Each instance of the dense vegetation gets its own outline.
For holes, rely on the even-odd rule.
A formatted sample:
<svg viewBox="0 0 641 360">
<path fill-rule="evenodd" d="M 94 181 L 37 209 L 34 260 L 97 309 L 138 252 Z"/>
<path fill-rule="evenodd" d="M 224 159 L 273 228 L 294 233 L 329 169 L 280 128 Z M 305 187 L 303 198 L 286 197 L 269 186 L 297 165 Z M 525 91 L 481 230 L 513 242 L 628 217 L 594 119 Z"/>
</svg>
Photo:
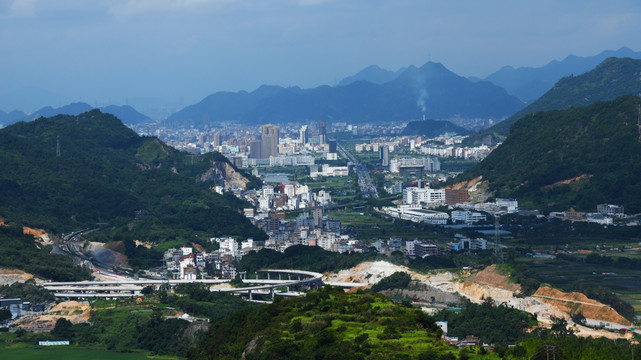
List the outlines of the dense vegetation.
<svg viewBox="0 0 641 360">
<path fill-rule="evenodd" d="M 641 70 L 641 60 L 626 58 L 608 58 L 591 71 L 579 76 L 567 76 L 558 81 L 555 86 L 538 99 L 523 109 L 517 112 L 505 120 L 466 139 L 465 144 L 483 141 L 489 138 L 498 139 L 504 139 L 511 131 L 511 126 L 522 118 L 528 119 L 527 115 L 542 111 L 559 110 L 574 107 L 586 106 L 599 101 L 612 100 L 620 96 L 641 93 L 641 83 L 638 79 L 638 74 Z"/>
<path fill-rule="evenodd" d="M 210 236 L 236 236 L 263 239 L 267 237 L 237 211 L 247 205 L 232 195 L 221 196 L 210 190 L 211 182 L 201 181 L 201 175 L 211 168 L 213 163 L 227 160 L 218 152 L 195 156 L 175 150 L 154 138 L 140 137 L 111 115 L 93 110 L 77 116 L 60 115 L 52 118 L 41 118 L 28 123 L 21 122 L 0 130 L 0 160 L 3 164 L 3 170 L 0 174 L 0 216 L 18 224 L 26 224 L 57 233 L 94 227 L 96 223 L 109 223 L 96 236 L 102 233 L 105 241 L 119 232 L 131 235 L 134 239 L 155 242 L 167 240 L 190 239 L 196 234 Z M 56 155 L 59 142 L 60 156 Z"/>
<path fill-rule="evenodd" d="M 297 245 L 286 248 L 283 253 L 268 249 L 262 249 L 257 252 L 251 251 L 243 257 L 241 261 L 237 264 L 237 271 L 247 271 L 248 274 L 252 274 L 259 269 L 266 268 L 279 269 L 296 269 L 319 272 L 334 271 L 349 268 L 355 266 L 364 261 L 372 259 L 376 257 L 376 252 L 343 254 L 334 252 L 327 251 L 319 247 L 313 247 L 301 245 Z"/>
<path fill-rule="evenodd" d="M 377 283 L 372 286 L 370 290 L 374 292 L 377 292 L 390 289 L 405 289 L 409 284 L 411 280 L 410 275 L 405 272 L 396 272 L 382 279 Z"/>
<path fill-rule="evenodd" d="M 568 210 L 571 206 L 580 211 L 595 211 L 598 203 L 613 203 L 625 206 L 626 212 L 633 213 L 641 211 L 641 179 L 637 174 L 641 173 L 641 144 L 637 127 L 639 99 L 634 96 L 625 96 L 609 102 L 601 102 L 582 108 L 573 108 L 529 115 L 515 123 L 507 140 L 478 165 L 462 175 L 461 180 L 470 179 L 481 175 L 489 181 L 490 189 L 496 192 L 497 197 L 517 197 L 521 205 L 544 209 Z"/>
<path fill-rule="evenodd" d="M 497 306 L 492 299 L 487 298 L 481 305 L 470 303 L 459 313 L 448 311 L 441 311 L 435 317 L 435 319 L 448 322 L 448 336 L 463 338 L 468 335 L 474 335 L 479 337 L 482 342 L 490 344 L 503 345 L 513 344 L 524 338 L 527 329 L 537 324 L 536 319 L 526 312 L 515 309 L 502 304 Z"/>
<path fill-rule="evenodd" d="M 192 350 L 189 358 L 234 359 L 345 359 L 418 359 L 423 354 L 433 354 L 436 358 L 457 351 L 447 346 L 439 337 L 441 331 L 435 324 L 433 319 L 417 309 L 393 303 L 381 295 L 371 294 L 346 294 L 341 290 L 328 287 L 309 293 L 306 297 L 280 300 L 257 311 L 237 313 L 213 326 L 209 333 L 204 347 Z"/>
<path fill-rule="evenodd" d="M 470 131 L 460 127 L 448 121 L 438 120 L 424 120 L 422 121 L 415 121 L 409 122 L 403 130 L 401 135 L 420 135 L 427 136 L 429 139 L 446 133 L 462 135 L 466 135 L 470 134 Z"/>
<path fill-rule="evenodd" d="M 168 296 L 160 290 L 159 294 L 160 300 L 176 308 L 178 308 L 192 315 L 208 318 L 212 322 L 219 321 L 237 311 L 242 309 L 255 308 L 259 306 L 255 303 L 246 301 L 239 297 L 220 292 L 211 292 L 206 285 L 195 283 L 187 283 L 177 286 L 175 290 L 176 296 Z"/>
<path fill-rule="evenodd" d="M 165 289 L 149 293 L 141 304 L 132 299 L 112 301 L 106 300 L 95 301 L 92 305 L 91 317 L 89 323 L 73 324 L 64 318 L 59 320 L 50 335 L 40 333 L 38 339 L 70 340 L 74 344 L 84 347 L 126 352 L 137 350 L 146 350 L 154 354 L 164 354 L 183 355 L 189 347 L 199 345 L 209 323 L 202 321 L 189 322 L 172 316 L 179 310 L 194 316 L 209 319 L 212 323 L 220 320 L 239 310 L 259 308 L 259 305 L 245 301 L 233 295 L 221 293 L 214 293 L 197 284 L 185 284 L 175 288 L 175 293 L 168 295 Z"/>
<path fill-rule="evenodd" d="M 91 274 L 90 270 L 78 266 L 74 266 L 72 259 L 66 256 L 54 254 L 50 253 L 51 247 L 46 247 L 42 248 L 34 239 L 32 235 L 23 234 L 22 227 L 14 226 L 0 226 L 0 267 L 12 269 L 19 269 L 40 277 L 57 281 L 76 281 L 89 279 Z"/>
<path fill-rule="evenodd" d="M 0 293 L 8 298 L 19 298 L 24 302 L 29 302 L 32 304 L 43 304 L 55 301 L 54 295 L 44 288 L 36 285 L 34 279 L 30 279 L 25 282 L 14 282 L 13 284 L 0 286 Z"/>
</svg>

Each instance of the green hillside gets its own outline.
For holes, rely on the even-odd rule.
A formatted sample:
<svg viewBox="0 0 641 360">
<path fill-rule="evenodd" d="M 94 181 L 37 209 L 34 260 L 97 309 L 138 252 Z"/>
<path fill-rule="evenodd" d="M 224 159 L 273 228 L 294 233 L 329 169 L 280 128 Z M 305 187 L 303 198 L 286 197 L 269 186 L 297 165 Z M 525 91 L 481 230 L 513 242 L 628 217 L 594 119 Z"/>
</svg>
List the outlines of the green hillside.
<svg viewBox="0 0 641 360">
<path fill-rule="evenodd" d="M 440 338 L 441 331 L 432 318 L 418 309 L 396 304 L 379 294 L 348 294 L 339 289 L 325 288 L 309 293 L 306 297 L 281 300 L 252 312 L 239 312 L 214 325 L 209 332 L 204 346 L 191 352 L 190 358 L 199 359 L 372 359 L 456 359 L 458 350 L 447 345 Z M 477 354 L 479 360 L 486 357 Z M 496 358 L 488 354 L 488 358 Z"/>
<path fill-rule="evenodd" d="M 264 234 L 237 211 L 246 204 L 231 195 L 221 196 L 210 190 L 211 183 L 196 182 L 196 178 L 210 168 L 213 161 L 226 161 L 222 155 L 215 153 L 194 157 L 171 148 L 155 138 L 139 136 L 111 115 L 93 110 L 77 116 L 62 115 L 50 118 L 41 118 L 28 123 L 21 122 L 0 130 L 0 161 L 2 168 L 0 175 L 0 216 L 10 223 L 42 228 L 57 234 L 74 230 L 96 227 L 96 223 L 106 224 L 104 241 L 117 232 L 122 239 L 132 238 L 157 242 L 168 240 L 195 240 L 194 235 L 201 234 L 208 236 L 232 235 L 264 238 Z"/>
<path fill-rule="evenodd" d="M 624 96 L 612 101 L 599 102 L 589 106 L 531 114 L 516 122 L 505 142 L 474 168 L 463 174 L 460 179 L 468 179 L 481 175 L 489 181 L 491 190 L 501 197 L 517 197 L 521 205 L 550 209 L 565 210 L 571 207 L 585 211 L 595 211 L 598 203 L 610 203 L 624 205 L 627 213 L 641 213 L 641 131 L 638 127 L 640 99 L 635 96 Z"/>
<path fill-rule="evenodd" d="M 612 100 L 620 96 L 641 93 L 641 60 L 626 58 L 608 58 L 591 71 L 579 76 L 567 76 L 558 81 L 555 86 L 538 99 L 523 109 L 514 114 L 505 120 L 467 139 L 465 143 L 476 143 L 489 140 L 499 141 L 505 138 L 510 132 L 510 127 L 518 120 L 527 115 L 540 111 L 559 110 L 574 107 L 586 106 L 599 101 Z"/>
</svg>

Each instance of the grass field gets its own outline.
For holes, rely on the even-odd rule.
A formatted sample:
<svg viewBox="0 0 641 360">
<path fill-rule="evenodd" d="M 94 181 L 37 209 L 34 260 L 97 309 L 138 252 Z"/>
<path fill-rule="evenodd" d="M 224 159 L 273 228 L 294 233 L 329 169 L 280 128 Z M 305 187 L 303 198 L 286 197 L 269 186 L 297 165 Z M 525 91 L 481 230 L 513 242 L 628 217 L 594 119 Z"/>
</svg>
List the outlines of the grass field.
<svg viewBox="0 0 641 360">
<path fill-rule="evenodd" d="M 369 239 L 382 238 L 386 239 L 392 237 L 410 240 L 415 238 L 424 239 L 451 240 L 451 236 L 446 236 L 440 233 L 435 233 L 433 229 L 426 229 L 423 224 L 415 224 L 404 221 L 392 221 L 392 219 L 369 215 L 361 210 L 343 209 L 341 210 L 334 210 L 328 213 L 335 219 L 341 220 L 342 225 L 348 225 L 352 226 L 357 230 L 357 239 Z"/>
<path fill-rule="evenodd" d="M 48 347 L 20 343 L 16 344 L 9 344 L 0 346 L 0 358 L 4 359 L 19 360 L 53 360 L 57 359 L 72 360 L 84 360 L 88 359 L 97 360 L 108 360 L 112 359 L 123 360 L 154 359 L 179 359 L 178 357 L 164 356 L 152 356 L 139 352 L 121 353 L 104 350 L 85 349 L 72 346 Z"/>
</svg>

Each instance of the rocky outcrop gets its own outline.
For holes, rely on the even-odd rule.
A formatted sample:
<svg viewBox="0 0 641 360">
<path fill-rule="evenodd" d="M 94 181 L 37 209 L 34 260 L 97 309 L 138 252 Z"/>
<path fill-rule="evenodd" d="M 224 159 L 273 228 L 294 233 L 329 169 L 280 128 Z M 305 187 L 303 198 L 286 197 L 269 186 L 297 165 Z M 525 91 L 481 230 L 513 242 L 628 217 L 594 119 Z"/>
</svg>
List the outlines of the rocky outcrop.
<svg viewBox="0 0 641 360">
<path fill-rule="evenodd" d="M 237 189 L 245 190 L 249 180 L 233 168 L 229 163 L 221 161 L 212 161 L 211 168 L 201 175 L 198 181 L 205 182 L 213 182 L 218 185 L 223 186 L 226 190 Z"/>
</svg>

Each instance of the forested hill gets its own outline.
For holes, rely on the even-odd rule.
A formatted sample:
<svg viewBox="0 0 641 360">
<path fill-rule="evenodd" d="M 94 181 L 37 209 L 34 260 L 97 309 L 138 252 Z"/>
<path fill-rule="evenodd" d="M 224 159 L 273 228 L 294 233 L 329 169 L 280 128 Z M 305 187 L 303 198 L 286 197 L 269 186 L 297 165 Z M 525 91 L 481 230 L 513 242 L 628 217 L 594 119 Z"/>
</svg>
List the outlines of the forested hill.
<svg viewBox="0 0 641 360">
<path fill-rule="evenodd" d="M 397 304 L 378 294 L 349 294 L 340 289 L 325 288 L 308 293 L 305 297 L 280 300 L 254 311 L 237 313 L 213 325 L 208 334 L 204 346 L 192 349 L 188 358 L 200 359 L 457 359 L 458 351 L 440 339 L 441 331 L 430 316 L 418 309 Z M 479 358 L 492 358 L 474 354 Z"/>
<path fill-rule="evenodd" d="M 186 238 L 202 232 L 208 236 L 227 235 L 253 236 L 261 239 L 265 235 L 250 224 L 248 220 L 238 212 L 245 204 L 232 195 L 222 196 L 210 191 L 211 183 L 196 182 L 197 178 L 211 167 L 213 161 L 226 161 L 222 155 L 215 153 L 194 157 L 169 147 L 156 138 L 139 136 L 112 115 L 93 110 L 76 116 L 63 115 L 37 119 L 31 122 L 21 122 L 0 130 L 0 161 L 2 168 L 0 175 L 0 216 L 11 223 L 29 225 L 57 233 L 91 227 L 98 223 L 108 223 L 111 230 L 123 232 L 122 237 L 133 236 L 137 239 L 155 241 Z"/>
<path fill-rule="evenodd" d="M 538 111 L 559 110 L 575 106 L 586 106 L 599 101 L 612 100 L 620 96 L 641 93 L 641 60 L 626 58 L 608 58 L 590 72 L 577 76 L 567 76 L 558 81 L 555 86 L 534 102 L 503 121 L 467 139 L 465 143 L 477 143 L 492 138 L 494 142 L 504 139 L 510 131 L 510 126 L 524 116 Z"/>
<path fill-rule="evenodd" d="M 423 135 L 429 137 L 436 137 L 448 133 L 453 133 L 459 135 L 466 135 L 472 132 L 448 121 L 440 120 L 427 120 L 409 122 L 402 132 L 402 135 Z"/>
<path fill-rule="evenodd" d="M 625 206 L 626 213 L 641 213 L 641 131 L 638 127 L 640 98 L 629 95 L 611 101 L 599 102 L 586 107 L 574 107 L 569 109 L 535 113 L 524 117 L 515 123 L 506 141 L 479 164 L 465 173 L 457 180 L 468 179 L 481 175 L 490 183 L 490 189 L 496 191 L 497 196 L 518 198 L 520 204 L 553 210 L 565 210 L 571 207 L 584 211 L 595 211 L 598 203 L 611 203 Z"/>
</svg>

